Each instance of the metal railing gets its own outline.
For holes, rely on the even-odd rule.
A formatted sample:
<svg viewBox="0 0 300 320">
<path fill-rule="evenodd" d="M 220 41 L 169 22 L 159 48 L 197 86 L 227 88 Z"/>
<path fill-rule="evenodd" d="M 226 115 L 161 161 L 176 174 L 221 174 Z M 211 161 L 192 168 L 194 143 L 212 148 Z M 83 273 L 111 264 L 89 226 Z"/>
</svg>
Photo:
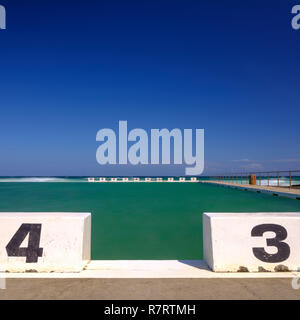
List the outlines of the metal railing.
<svg viewBox="0 0 300 320">
<path fill-rule="evenodd" d="M 223 175 L 210 176 L 209 179 L 212 180 L 226 183 L 237 184 L 250 184 L 250 179 L 251 175 L 256 175 L 256 185 L 263 186 L 273 187 L 294 188 L 300 188 L 300 170 L 287 170 L 285 171 L 279 170 L 277 171 L 268 171 L 258 172 L 238 173 Z"/>
</svg>

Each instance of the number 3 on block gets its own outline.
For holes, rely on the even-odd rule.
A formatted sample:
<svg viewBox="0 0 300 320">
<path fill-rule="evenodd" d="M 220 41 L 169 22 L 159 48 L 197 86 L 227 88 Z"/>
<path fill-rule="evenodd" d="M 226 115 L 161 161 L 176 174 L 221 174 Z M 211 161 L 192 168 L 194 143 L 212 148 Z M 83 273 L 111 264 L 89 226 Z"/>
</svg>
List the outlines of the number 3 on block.
<svg viewBox="0 0 300 320">
<path fill-rule="evenodd" d="M 6 247 L 7 255 L 10 257 L 26 257 L 26 263 L 38 263 L 38 257 L 42 257 L 43 252 L 43 248 L 39 248 L 40 242 L 42 224 L 22 224 L 18 230 L 7 245 Z M 28 248 L 21 248 L 20 246 L 29 233 Z"/>
<path fill-rule="evenodd" d="M 251 237 L 261 237 L 266 232 L 274 232 L 276 237 L 266 239 L 267 246 L 276 247 L 278 252 L 275 254 L 270 254 L 266 252 L 264 248 L 252 248 L 254 254 L 256 258 L 264 262 L 271 263 L 275 263 L 282 262 L 288 259 L 290 255 L 290 247 L 286 242 L 282 242 L 287 238 L 287 230 L 283 226 L 276 224 L 262 224 L 254 227 L 251 232 Z"/>
</svg>

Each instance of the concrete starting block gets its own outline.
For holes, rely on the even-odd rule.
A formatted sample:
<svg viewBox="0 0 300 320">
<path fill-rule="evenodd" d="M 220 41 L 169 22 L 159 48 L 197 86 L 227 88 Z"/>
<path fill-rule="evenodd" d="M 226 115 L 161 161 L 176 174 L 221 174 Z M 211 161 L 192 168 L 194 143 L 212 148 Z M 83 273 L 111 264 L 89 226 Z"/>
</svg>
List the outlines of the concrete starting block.
<svg viewBox="0 0 300 320">
<path fill-rule="evenodd" d="M 203 213 L 203 236 L 204 258 L 211 269 L 217 272 L 242 272 L 293 271 L 300 270 L 300 252 L 299 248 L 300 240 L 300 213 L 271 213 Z"/>
<path fill-rule="evenodd" d="M 0 213 L 0 272 L 80 272 L 90 260 L 91 242 L 91 213 L 10 213 Z"/>
</svg>

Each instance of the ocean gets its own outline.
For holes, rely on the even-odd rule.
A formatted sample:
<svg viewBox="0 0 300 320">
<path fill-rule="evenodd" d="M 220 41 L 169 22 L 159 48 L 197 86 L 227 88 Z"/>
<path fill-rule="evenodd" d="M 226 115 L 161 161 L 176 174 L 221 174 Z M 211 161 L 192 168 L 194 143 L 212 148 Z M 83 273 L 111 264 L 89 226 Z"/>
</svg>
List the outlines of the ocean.
<svg viewBox="0 0 300 320">
<path fill-rule="evenodd" d="M 202 212 L 300 212 L 300 201 L 296 200 L 218 186 L 198 183 L 88 183 L 86 178 L 24 178 L 0 178 L 0 212 L 38 212 L 42 211 L 49 212 L 92 212 L 92 259 L 202 259 Z"/>
</svg>

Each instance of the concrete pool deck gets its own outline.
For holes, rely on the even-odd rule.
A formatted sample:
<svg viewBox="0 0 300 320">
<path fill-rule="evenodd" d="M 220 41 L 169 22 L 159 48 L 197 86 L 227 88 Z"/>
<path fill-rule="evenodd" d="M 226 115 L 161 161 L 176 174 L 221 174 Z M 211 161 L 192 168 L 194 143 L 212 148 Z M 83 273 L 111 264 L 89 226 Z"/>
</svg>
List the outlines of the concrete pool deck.
<svg viewBox="0 0 300 320">
<path fill-rule="evenodd" d="M 219 185 L 224 186 L 241 189 L 257 192 L 267 193 L 270 194 L 285 197 L 296 199 L 300 199 L 300 189 L 284 187 L 270 186 L 265 186 L 255 185 L 236 183 L 219 181 L 215 181 L 211 180 L 212 181 L 198 181 L 201 183 L 205 183 Z"/>
<path fill-rule="evenodd" d="M 104 260 L 102 261 L 91 261 L 83 271 L 78 273 L 1 273 L 0 278 L 5 278 L 6 290 L 0 290 L 0 300 L 21 299 L 78 299 L 82 300 L 93 299 L 115 300 L 120 299 L 128 300 L 135 299 L 184 299 L 268 299 L 300 299 L 300 290 L 292 289 L 292 281 L 298 282 L 299 272 L 273 272 L 251 273 L 244 272 L 236 273 L 217 273 L 211 271 L 203 260 L 132 260 L 112 261 Z"/>
</svg>

